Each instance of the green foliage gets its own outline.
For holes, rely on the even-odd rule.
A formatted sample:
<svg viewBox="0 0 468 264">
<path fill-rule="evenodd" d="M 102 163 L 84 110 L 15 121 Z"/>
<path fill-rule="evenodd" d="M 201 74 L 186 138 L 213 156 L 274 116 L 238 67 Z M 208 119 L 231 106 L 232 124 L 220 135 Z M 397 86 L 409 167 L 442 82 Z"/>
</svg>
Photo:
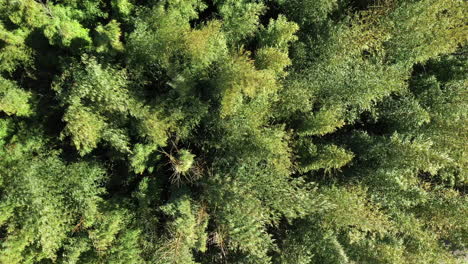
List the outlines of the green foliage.
<svg viewBox="0 0 468 264">
<path fill-rule="evenodd" d="M 323 135 L 334 132 L 339 128 L 345 125 L 344 121 L 340 119 L 341 112 L 339 108 L 335 108 L 337 109 L 323 110 L 316 113 L 312 116 L 307 118 L 304 118 L 303 123 L 299 128 L 298 131 L 299 134 L 304 136 Z"/>
<path fill-rule="evenodd" d="M 464 13 L 467 7 L 467 3 L 458 1 L 443 1 L 427 0 L 425 1 L 409 1 L 398 6 L 383 22 L 388 31 L 392 33 L 392 38 L 384 44 L 388 52 L 387 56 L 389 61 L 408 65 L 409 66 L 415 63 L 420 63 L 437 56 L 455 51 L 458 43 L 462 43 L 466 44 L 466 31 L 464 23 Z M 418 34 L 413 34 L 416 29 Z"/>
<path fill-rule="evenodd" d="M 215 3 L 224 22 L 224 30 L 228 38 L 236 49 L 240 41 L 253 36 L 259 27 L 259 16 L 265 11 L 265 5 L 260 1 L 242 0 L 238 1 L 234 0 L 216 0 Z"/>
<path fill-rule="evenodd" d="M 135 7 L 132 3 L 132 1 L 126 0 L 112 0 L 111 3 L 112 8 L 114 9 L 117 14 L 124 17 L 128 17 L 131 13 Z"/>
<path fill-rule="evenodd" d="M 128 143 L 126 137 L 125 132 L 119 129 L 119 125 L 122 121 L 118 120 L 114 123 L 106 122 L 106 117 L 117 116 L 124 118 L 132 111 L 131 107 L 138 107 L 130 101 L 132 100 L 126 87 L 126 77 L 124 72 L 109 68 L 104 68 L 93 59 L 83 58 L 83 63 L 74 65 L 60 77 L 54 85 L 54 87 L 61 102 L 67 109 L 63 119 L 67 124 L 63 132 L 63 136 L 71 136 L 73 143 L 82 155 L 87 154 L 97 146 L 101 139 L 104 139 L 119 150 L 124 151 L 128 151 Z"/>
<path fill-rule="evenodd" d="M 130 163 L 132 168 L 134 169 L 135 173 L 140 174 L 144 172 L 146 168 L 147 169 L 148 169 L 151 173 L 154 168 L 154 164 L 148 163 L 151 162 L 150 155 L 157 149 L 157 145 L 151 144 L 135 144 L 133 151 L 132 149 L 133 154 L 130 158 Z"/>
<path fill-rule="evenodd" d="M 78 106 L 70 108 L 68 112 L 63 116 L 63 121 L 67 122 L 67 125 L 64 130 L 64 135 L 68 135 L 72 136 L 72 140 L 74 145 L 80 153 L 85 154 L 89 152 L 94 149 L 102 138 L 102 132 L 105 127 L 105 122 L 103 121 L 101 116 L 98 116 L 92 113 L 87 109 L 78 105 Z"/>
<path fill-rule="evenodd" d="M 221 31 L 221 23 L 218 21 L 212 21 L 199 29 L 190 31 L 184 38 L 185 45 L 183 52 L 190 61 L 191 69 L 196 72 L 205 69 L 225 55 L 227 51 L 225 35 Z"/>
<path fill-rule="evenodd" d="M 216 78 L 216 84 L 221 94 L 221 116 L 224 117 L 235 114 L 237 112 L 244 102 L 244 98 L 248 97 L 252 98 L 261 94 L 265 96 L 274 94 L 278 88 L 274 74 L 267 70 L 256 70 L 255 67 L 254 62 L 247 57 L 247 54 L 239 54 L 223 65 L 223 67 Z"/>
<path fill-rule="evenodd" d="M 302 26 L 309 26 L 314 23 L 323 22 L 338 6 L 338 0 L 276 0 L 281 6 L 285 11 L 287 15 Z"/>
<path fill-rule="evenodd" d="M 468 247 L 467 197 L 467 97 L 466 0 L 383 0 L 379 1 L 323 0 L 162 0 L 156 1 L 104 0 L 0 0 L 0 263 L 139 264 L 237 263 L 250 264 L 421 263 L 461 263 Z"/>
<path fill-rule="evenodd" d="M 200 2 L 195 0 L 185 1 L 168 1 L 160 2 L 150 9 L 144 11 L 141 19 L 136 20 L 135 29 L 129 37 L 129 60 L 136 64 L 157 64 L 161 67 L 165 68 L 174 67 L 177 63 L 174 58 L 180 50 L 184 50 L 186 42 L 185 43 L 186 34 L 191 31 L 189 22 L 197 17 L 197 10 L 202 9 L 204 5 Z M 203 49 L 210 46 L 205 42 L 213 39 L 196 39 L 201 43 L 193 47 L 194 49 L 201 45 Z M 198 34 L 210 34 L 213 29 L 208 28 L 206 32 L 198 32 Z M 216 29 L 216 22 L 213 25 Z"/>
<path fill-rule="evenodd" d="M 277 75 L 281 76 L 287 74 L 283 71 L 287 66 L 292 65 L 287 53 L 282 52 L 275 48 L 271 48 L 262 48 L 257 51 L 255 59 L 255 65 L 258 69 L 263 70 L 271 70 Z"/>
<path fill-rule="evenodd" d="M 273 47 L 278 49 L 284 52 L 287 52 L 289 43 L 293 42 L 298 39 L 294 34 L 300 29 L 296 24 L 292 22 L 288 22 L 284 16 L 280 15 L 276 20 L 270 20 L 268 27 L 260 33 L 260 45 L 263 46 Z"/>
<path fill-rule="evenodd" d="M 71 9 L 73 8 L 57 5 L 54 6 L 50 5 L 46 7 L 51 17 L 47 23 L 46 27 L 44 29 L 44 34 L 48 39 L 51 45 L 57 45 L 65 47 L 69 47 L 72 45 L 76 45 L 76 47 L 85 46 L 91 43 L 91 39 L 89 35 L 90 30 L 82 25 L 78 19 L 75 19 L 78 15 L 73 14 L 75 10 Z"/>
<path fill-rule="evenodd" d="M 27 116 L 31 113 L 31 107 L 30 102 L 31 94 L 21 89 L 13 82 L 3 78 L 4 77 L 0 77 L 0 110 L 8 115 Z"/>
<path fill-rule="evenodd" d="M 6 160 L 2 160 L 1 166 L 2 184 L 1 188 L 2 198 L 0 205 L 2 218 L 1 224 L 5 229 L 8 237 L 2 243 L 1 261 L 7 263 L 22 263 L 28 259 L 39 261 L 46 258 L 55 259 L 57 252 L 65 242 L 69 233 L 79 221 L 92 222 L 97 212 L 103 190 L 99 185 L 103 179 L 104 173 L 102 169 L 95 164 L 84 162 L 66 164 L 54 153 L 43 153 L 39 155 L 32 151 L 42 151 L 33 147 L 33 142 L 24 142 L 22 138 L 12 138 L 2 150 L 2 155 L 11 156 Z M 31 140 L 35 140 L 31 135 L 26 135 Z"/>
<path fill-rule="evenodd" d="M 25 41 L 26 36 L 29 32 L 25 31 L 20 28 L 13 31 L 6 30 L 3 24 L 4 23 L 0 23 L 0 58 L 2 62 L 0 66 L 0 71 L 13 72 L 19 65 L 24 64 L 28 64 L 31 59 L 31 50 L 26 46 Z"/>
<path fill-rule="evenodd" d="M 292 227 L 291 232 L 284 233 L 284 242 L 282 243 L 281 254 L 278 263 L 349 263 L 353 259 L 349 251 L 349 246 L 364 241 L 370 241 L 373 245 L 378 238 L 382 238 L 393 229 L 389 221 L 387 216 L 378 211 L 378 205 L 370 203 L 366 196 L 366 191 L 357 187 L 330 187 L 322 190 L 321 193 L 330 205 L 326 210 L 320 211 L 303 220 L 300 220 Z M 360 255 L 368 254 L 367 250 L 363 250 Z"/>
<path fill-rule="evenodd" d="M 179 151 L 178 156 L 174 161 L 174 169 L 175 173 L 180 174 L 184 174 L 188 172 L 192 167 L 194 162 L 194 159 L 195 155 L 191 153 L 187 150 L 184 149 Z"/>
<path fill-rule="evenodd" d="M 100 25 L 96 28 L 96 32 L 95 43 L 97 52 L 111 52 L 112 50 L 117 51 L 123 51 L 123 45 L 121 41 L 120 42 L 121 32 L 119 27 L 119 23 L 115 20 L 111 20 L 108 24 L 104 26 Z"/>
<path fill-rule="evenodd" d="M 161 247 L 158 252 L 159 258 L 157 263 L 196 263 L 193 259 L 192 251 L 198 251 L 202 252 L 206 251 L 207 235 L 205 232 L 208 222 L 208 216 L 204 208 L 199 206 L 193 205 L 189 197 L 185 195 L 177 198 L 171 202 L 161 207 L 161 211 L 170 219 L 167 225 L 168 236 L 163 238 Z"/>
<path fill-rule="evenodd" d="M 335 145 L 316 146 L 310 143 L 304 143 L 305 146 L 301 147 L 300 167 L 299 171 L 303 172 L 307 172 L 312 170 L 325 169 L 325 173 L 333 169 L 338 169 L 344 166 L 350 162 L 354 156 L 348 151 Z"/>
<path fill-rule="evenodd" d="M 255 62 L 257 67 L 261 69 L 270 69 L 280 77 L 285 75 L 284 69 L 291 64 L 291 62 L 288 56 L 288 50 L 289 44 L 297 40 L 295 34 L 299 28 L 294 22 L 288 22 L 284 16 L 280 16 L 275 20 L 270 20 L 268 27 L 260 32 L 260 36 L 259 43 L 263 48 L 258 49 Z"/>
</svg>

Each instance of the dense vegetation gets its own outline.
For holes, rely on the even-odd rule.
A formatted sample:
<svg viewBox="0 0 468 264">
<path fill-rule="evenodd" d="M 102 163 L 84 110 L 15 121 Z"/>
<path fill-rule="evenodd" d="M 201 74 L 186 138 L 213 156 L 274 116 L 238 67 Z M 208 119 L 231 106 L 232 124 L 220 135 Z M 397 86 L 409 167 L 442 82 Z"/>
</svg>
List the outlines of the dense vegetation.
<svg viewBox="0 0 468 264">
<path fill-rule="evenodd" d="M 0 0 L 0 263 L 123 263 L 187 264 L 194 263 L 296 264 L 369 263 L 462 263 L 456 252 L 466 252 L 468 244 L 467 151 L 468 128 L 467 25 L 468 2 L 459 0 L 135 0 Z"/>
</svg>

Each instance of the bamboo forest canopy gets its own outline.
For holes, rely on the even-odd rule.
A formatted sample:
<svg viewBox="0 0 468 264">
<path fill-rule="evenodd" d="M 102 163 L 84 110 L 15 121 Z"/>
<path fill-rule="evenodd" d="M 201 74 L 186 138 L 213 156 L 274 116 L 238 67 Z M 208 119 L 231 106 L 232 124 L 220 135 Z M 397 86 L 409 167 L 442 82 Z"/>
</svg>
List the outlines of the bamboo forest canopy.
<svg viewBox="0 0 468 264">
<path fill-rule="evenodd" d="M 468 248 L 468 96 L 467 1 L 455 0 L 0 0 L 0 264 L 38 263 L 187 264 L 255 264 L 422 263 L 462 263 Z"/>
</svg>

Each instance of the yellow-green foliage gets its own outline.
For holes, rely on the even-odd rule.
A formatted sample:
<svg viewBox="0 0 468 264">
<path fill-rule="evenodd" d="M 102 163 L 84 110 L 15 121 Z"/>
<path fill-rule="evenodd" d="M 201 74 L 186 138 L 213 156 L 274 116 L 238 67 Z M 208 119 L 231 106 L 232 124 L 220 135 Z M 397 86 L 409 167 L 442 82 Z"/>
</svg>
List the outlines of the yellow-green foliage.
<svg viewBox="0 0 468 264">
<path fill-rule="evenodd" d="M 338 263 L 393 264 L 462 263 L 459 253 L 468 249 L 466 186 L 468 182 L 468 105 L 466 0 L 173 0 L 0 0 L 0 263 L 137 264 L 334 264 Z"/>
<path fill-rule="evenodd" d="M 346 150 L 335 145 L 316 146 L 314 145 L 306 145 L 306 148 L 302 149 L 301 150 L 300 166 L 299 170 L 302 172 L 310 172 L 308 171 L 323 169 L 328 172 L 334 169 L 339 169 L 349 163 L 353 159 L 354 155 L 350 152 Z"/>
<path fill-rule="evenodd" d="M 180 174 L 184 174 L 188 172 L 192 167 L 194 162 L 195 155 L 191 153 L 187 150 L 184 149 L 179 151 L 176 158 L 175 157 L 174 165 L 174 169 L 175 173 Z"/>
<path fill-rule="evenodd" d="M 119 15 L 124 16 L 129 16 L 135 7 L 132 3 L 132 1 L 126 0 L 112 0 L 111 3 L 111 4 L 113 8 Z"/>
<path fill-rule="evenodd" d="M 259 70 L 255 69 L 254 62 L 247 57 L 247 54 L 240 54 L 235 56 L 232 60 L 226 63 L 217 77 L 217 84 L 221 92 L 221 116 L 225 117 L 234 114 L 242 105 L 244 101 L 244 97 L 254 97 L 258 94 L 274 94 L 278 88 L 274 75 L 270 71 L 264 70 Z"/>
<path fill-rule="evenodd" d="M 275 48 L 267 47 L 269 48 L 262 48 L 257 51 L 255 59 L 255 63 L 256 67 L 260 70 L 266 70 L 264 69 L 272 70 L 276 74 L 280 76 L 286 75 L 284 71 L 287 66 L 291 65 L 291 62 L 289 58 L 287 53 L 282 52 Z"/>
<path fill-rule="evenodd" d="M 4 44 L 0 48 L 0 58 L 2 62 L 0 65 L 0 70 L 10 72 L 14 71 L 18 66 L 22 64 L 26 64 L 30 63 L 31 57 L 31 50 L 27 47 L 25 43 L 25 39 L 29 32 L 24 30 L 20 28 L 13 31 L 5 30 L 3 23 L 0 23 L 0 41 Z"/>
<path fill-rule="evenodd" d="M 4 78 L 0 77 L 0 110 L 8 115 L 27 116 L 32 113 L 31 111 L 31 107 L 30 103 L 31 95 L 30 93 L 19 88 L 15 83 Z"/>
<path fill-rule="evenodd" d="M 101 139 L 103 131 L 106 125 L 103 117 L 92 113 L 90 110 L 78 105 L 69 109 L 67 113 L 64 115 L 63 119 L 67 124 L 63 133 L 64 136 L 71 136 L 73 144 L 82 155 L 86 154 L 95 148 Z"/>
<path fill-rule="evenodd" d="M 293 22 L 289 22 L 282 14 L 275 20 L 271 19 L 267 27 L 260 32 L 260 45 L 269 47 L 273 47 L 287 53 L 288 49 L 290 43 L 298 40 L 298 37 L 295 35 L 299 29 L 298 25 Z"/>
<path fill-rule="evenodd" d="M 104 26 L 100 25 L 96 28 L 96 38 L 95 36 L 96 50 L 98 52 L 111 52 L 112 50 L 119 51 L 123 51 L 123 45 L 120 40 L 121 36 L 121 32 L 119 23 L 115 20 L 111 20 L 109 23 Z"/>
<path fill-rule="evenodd" d="M 298 131 L 300 135 L 310 136 L 317 135 L 321 136 L 330 133 L 334 132 L 345 124 L 344 120 L 340 119 L 341 112 L 339 108 L 338 109 L 322 110 L 314 114 L 310 117 L 305 118 L 301 126 Z"/>
<path fill-rule="evenodd" d="M 82 26 L 78 20 L 72 19 L 72 10 L 68 8 L 60 6 L 47 6 L 50 13 L 51 18 L 44 29 L 44 35 L 48 38 L 51 45 L 61 45 L 67 47 L 71 46 L 73 44 L 85 46 L 89 44 L 91 41 L 89 34 L 90 30 Z"/>
<path fill-rule="evenodd" d="M 191 67 L 195 70 L 202 70 L 209 66 L 214 62 L 225 56 L 227 52 L 226 41 L 224 34 L 221 31 L 221 27 L 222 23 L 219 21 L 212 21 L 198 29 L 192 30 L 184 36 L 185 47 L 182 50 L 190 60 Z"/>
<path fill-rule="evenodd" d="M 168 235 L 162 242 L 159 254 L 159 258 L 157 263 L 172 263 L 176 264 L 181 263 L 196 263 L 193 258 L 192 249 L 203 253 L 206 249 L 207 240 L 208 238 L 205 229 L 207 228 L 208 220 L 208 216 L 204 208 L 196 205 L 185 195 L 184 195 L 161 207 L 162 212 L 169 218 L 167 229 Z"/>
<path fill-rule="evenodd" d="M 227 37 L 235 48 L 240 41 L 253 36 L 259 27 L 259 16 L 265 11 L 265 5 L 261 1 L 259 2 L 247 0 L 242 0 L 238 1 L 234 0 L 216 0 L 215 2 L 219 9 L 219 12 L 224 22 L 224 26 L 223 28 L 226 33 Z"/>
</svg>

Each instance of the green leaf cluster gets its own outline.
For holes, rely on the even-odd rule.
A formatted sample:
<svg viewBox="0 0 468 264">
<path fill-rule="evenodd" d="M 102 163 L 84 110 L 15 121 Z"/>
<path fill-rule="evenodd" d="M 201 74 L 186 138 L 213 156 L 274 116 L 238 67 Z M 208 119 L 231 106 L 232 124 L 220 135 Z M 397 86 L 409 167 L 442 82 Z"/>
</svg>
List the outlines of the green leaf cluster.
<svg viewBox="0 0 468 264">
<path fill-rule="evenodd" d="M 125 0 L 0 0 L 0 264 L 69 263 L 241 264 L 434 263 L 464 263 L 468 249 L 467 150 L 468 126 L 468 105 L 466 1 L 450 0 L 213 0 L 169 0 L 147 1 Z"/>
</svg>

